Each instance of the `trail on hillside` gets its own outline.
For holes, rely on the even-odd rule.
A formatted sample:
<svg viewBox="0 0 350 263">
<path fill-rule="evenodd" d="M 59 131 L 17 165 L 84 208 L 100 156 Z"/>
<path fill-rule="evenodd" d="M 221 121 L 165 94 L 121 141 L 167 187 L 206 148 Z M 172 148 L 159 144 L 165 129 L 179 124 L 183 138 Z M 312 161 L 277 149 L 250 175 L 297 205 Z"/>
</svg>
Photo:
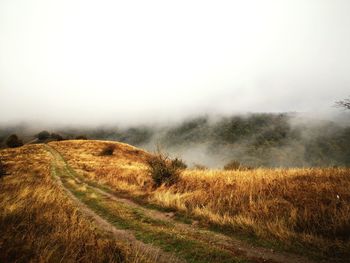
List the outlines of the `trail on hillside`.
<svg viewBox="0 0 350 263">
<path fill-rule="evenodd" d="M 70 167 L 59 152 L 50 146 L 45 145 L 54 158 L 53 167 L 53 172 L 56 176 L 59 183 L 67 192 L 69 196 L 77 202 L 83 213 L 90 217 L 102 228 L 107 231 L 112 233 L 117 238 L 125 240 L 157 256 L 154 262 L 170 262 L 169 254 L 174 262 L 179 262 L 179 259 L 170 254 L 163 251 L 172 252 L 185 260 L 189 262 L 262 262 L 311 263 L 312 261 L 300 256 L 287 253 L 275 252 L 268 249 L 249 245 L 240 240 L 230 237 L 192 225 L 179 222 L 172 218 L 172 214 L 144 207 L 128 199 L 119 197 L 114 193 L 109 192 L 103 187 L 76 174 L 74 170 Z M 184 246 L 193 246 L 192 250 L 186 247 Z M 147 243 L 138 240 L 135 238 L 142 239 Z M 116 224 L 122 228 L 115 227 Z"/>
<path fill-rule="evenodd" d="M 79 207 L 80 211 L 86 216 L 94 221 L 99 228 L 107 232 L 112 234 L 115 238 L 121 241 L 128 243 L 133 251 L 139 251 L 140 257 L 144 257 L 146 261 L 162 262 L 166 263 L 171 262 L 183 262 L 179 259 L 177 259 L 173 254 L 166 253 L 157 247 L 138 241 L 133 234 L 128 231 L 116 228 L 110 223 L 92 210 L 85 204 L 78 199 L 64 184 L 61 178 L 62 174 L 65 174 L 69 176 L 73 176 L 68 168 L 66 163 L 63 159 L 59 153 L 49 146 L 46 146 L 54 158 L 52 172 L 59 186 L 63 188 L 69 197 L 76 202 Z"/>
</svg>

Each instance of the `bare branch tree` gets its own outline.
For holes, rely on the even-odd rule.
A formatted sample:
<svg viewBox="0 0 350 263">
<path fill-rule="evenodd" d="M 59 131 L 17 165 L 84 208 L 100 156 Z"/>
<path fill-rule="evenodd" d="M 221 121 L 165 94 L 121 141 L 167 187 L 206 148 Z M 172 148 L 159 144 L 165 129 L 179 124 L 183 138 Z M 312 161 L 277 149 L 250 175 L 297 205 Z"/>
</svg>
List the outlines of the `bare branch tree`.
<svg viewBox="0 0 350 263">
<path fill-rule="evenodd" d="M 338 107 L 339 107 L 343 108 L 348 109 L 350 110 L 350 99 L 346 99 L 339 101 L 335 102 L 335 106 Z"/>
</svg>

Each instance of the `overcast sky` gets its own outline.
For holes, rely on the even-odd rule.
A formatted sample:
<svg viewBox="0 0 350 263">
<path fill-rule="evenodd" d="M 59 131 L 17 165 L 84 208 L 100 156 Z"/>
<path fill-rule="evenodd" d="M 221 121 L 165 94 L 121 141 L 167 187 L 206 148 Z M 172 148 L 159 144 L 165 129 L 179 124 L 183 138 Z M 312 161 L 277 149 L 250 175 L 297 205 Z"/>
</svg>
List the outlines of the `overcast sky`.
<svg viewBox="0 0 350 263">
<path fill-rule="evenodd" d="M 303 0 L 179 1 L 153 1 L 27 0 L 0 0 L 0 123 L 48 120 L 55 123 L 97 123 L 127 121 L 176 119 L 189 115 L 208 113 L 264 112 L 297 111 L 307 112 L 332 109 L 333 101 L 350 96 L 350 0 Z"/>
</svg>

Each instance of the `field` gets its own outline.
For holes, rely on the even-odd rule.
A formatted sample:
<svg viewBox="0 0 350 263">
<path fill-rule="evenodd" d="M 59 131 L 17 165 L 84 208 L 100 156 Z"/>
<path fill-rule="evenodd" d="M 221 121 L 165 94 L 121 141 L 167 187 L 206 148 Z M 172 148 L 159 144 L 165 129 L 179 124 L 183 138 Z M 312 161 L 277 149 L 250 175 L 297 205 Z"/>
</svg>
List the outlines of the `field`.
<svg viewBox="0 0 350 263">
<path fill-rule="evenodd" d="M 74 204 L 54 182 L 50 174 L 50 158 L 46 151 L 40 145 L 33 145 L 16 149 L 6 150 L 1 152 L 10 175 L 3 178 L 0 185 L 1 191 L 1 222 L 0 226 L 1 232 L 1 245 L 0 262 L 42 262 L 66 260 L 71 261 L 84 261 L 88 258 L 92 260 L 120 261 L 124 257 L 117 243 L 101 232 L 79 213 L 78 209 Z"/>
<path fill-rule="evenodd" d="M 29 145 L 14 149 L 7 149 L 0 152 L 8 173 L 0 182 L 1 194 L 0 229 L 1 261 L 38 262 L 80 261 L 85 262 L 285 262 L 346 262 L 350 255 L 350 170 L 345 168 L 271 169 L 257 169 L 245 171 L 204 170 L 186 169 L 180 175 L 180 180 L 172 186 L 155 187 L 147 170 L 146 162 L 151 154 L 126 144 L 104 141 L 75 140 L 36 145 Z M 102 149 L 111 144 L 116 148 L 112 155 L 101 156 Z"/>
</svg>

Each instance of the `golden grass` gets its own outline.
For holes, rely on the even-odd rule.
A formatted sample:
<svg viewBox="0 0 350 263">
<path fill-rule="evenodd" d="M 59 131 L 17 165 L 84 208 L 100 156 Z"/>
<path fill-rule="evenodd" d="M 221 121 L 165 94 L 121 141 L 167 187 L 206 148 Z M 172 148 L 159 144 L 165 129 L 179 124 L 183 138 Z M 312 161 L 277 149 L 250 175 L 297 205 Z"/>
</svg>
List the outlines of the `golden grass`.
<svg viewBox="0 0 350 263">
<path fill-rule="evenodd" d="M 341 253 L 349 255 L 350 247 L 350 169 L 341 168 L 313 169 L 259 169 L 244 171 L 203 170 L 186 170 L 181 174 L 179 182 L 170 187 L 152 188 L 151 178 L 147 173 L 145 161 L 149 154 L 143 151 L 128 145 L 116 143 L 116 149 L 113 156 L 98 156 L 107 142 L 85 141 L 67 141 L 50 143 L 55 148 L 62 153 L 72 167 L 81 175 L 100 183 L 106 184 L 117 190 L 126 192 L 135 197 L 145 197 L 149 202 L 179 210 L 186 214 L 200 218 L 202 222 L 212 223 L 232 230 L 252 234 L 265 239 L 273 238 L 286 244 L 299 243 L 313 247 L 325 254 Z"/>
<path fill-rule="evenodd" d="M 126 144 L 119 143 L 115 143 L 115 148 L 112 156 L 101 156 L 101 153 L 105 147 L 112 144 L 111 142 L 95 141 L 85 140 L 87 141 L 71 140 L 73 141 L 53 142 L 49 144 L 62 153 L 67 161 L 75 170 L 79 174 L 103 184 L 118 185 L 118 189 L 138 195 L 143 195 L 152 189 L 152 181 L 150 177 L 145 176 L 147 169 L 145 163 L 150 154 L 140 149 Z"/>
<path fill-rule="evenodd" d="M 75 203 L 68 198 L 66 194 L 54 181 L 50 174 L 50 157 L 41 145 L 30 145 L 19 148 L 2 150 L 0 154 L 3 159 L 9 174 L 0 180 L 0 262 L 141 262 L 140 258 L 135 258 L 135 251 L 131 252 L 128 247 L 102 232 L 91 222 L 80 213 Z"/>
</svg>

